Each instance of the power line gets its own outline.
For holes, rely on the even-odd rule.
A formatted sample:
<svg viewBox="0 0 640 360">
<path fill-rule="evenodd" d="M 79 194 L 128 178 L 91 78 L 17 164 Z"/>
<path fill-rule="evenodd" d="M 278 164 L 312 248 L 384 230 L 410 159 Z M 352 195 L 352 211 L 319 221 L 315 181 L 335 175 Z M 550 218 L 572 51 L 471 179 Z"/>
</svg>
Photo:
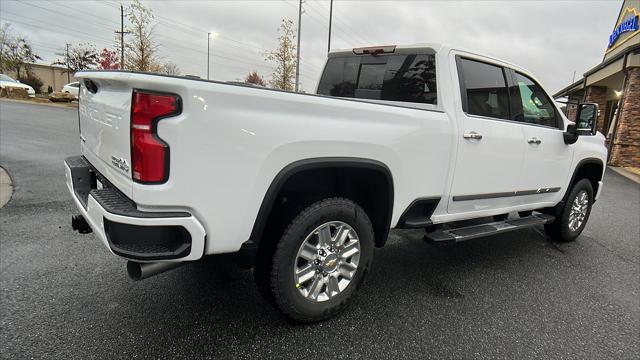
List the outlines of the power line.
<svg viewBox="0 0 640 360">
<path fill-rule="evenodd" d="M 251 66 L 255 68 L 260 67 L 271 70 L 273 68 L 266 64 L 261 64 L 244 61 L 222 55 L 218 55 L 214 54 L 213 57 L 215 57 L 235 62 L 236 63 L 243 63 Z M 237 69 L 243 71 L 248 71 L 248 69 L 237 66 L 230 65 L 226 63 L 217 63 L 214 61 L 213 63 L 224 68 L 232 68 Z M 32 26 L 37 28 L 48 29 L 40 25 L 23 22 L 16 20 L 10 20 L 13 22 L 20 23 L 27 26 Z M 64 51 L 64 48 L 55 48 L 46 46 L 42 46 L 38 45 L 38 48 L 47 48 L 53 51 Z M 204 51 L 196 49 L 190 48 L 182 45 L 176 44 L 172 44 L 189 50 L 200 52 Z M 312 80 L 314 78 L 305 74 L 301 75 Z"/>
<path fill-rule="evenodd" d="M 53 33 L 62 33 L 71 35 L 75 37 L 77 37 L 78 33 L 66 30 L 59 29 L 53 30 L 47 27 L 38 24 L 34 24 L 22 21 L 21 20 L 9 19 L 11 22 L 18 23 L 24 25 L 41 29 L 46 30 Z M 113 41 L 111 40 L 105 40 L 104 38 L 100 38 L 92 35 L 85 34 L 82 35 L 95 40 L 109 42 Z M 42 21 L 38 20 L 36 21 L 40 22 Z"/>
<path fill-rule="evenodd" d="M 81 10 L 81 9 L 62 4 L 61 2 L 56 2 L 54 3 L 53 0 L 45 0 L 48 2 L 52 4 L 55 4 L 55 6 L 61 6 L 76 12 L 88 15 L 100 20 L 101 20 L 100 23 L 108 27 L 113 27 L 114 24 L 103 22 L 104 21 L 108 21 L 108 20 L 102 17 L 101 17 L 89 12 Z M 30 5 L 28 3 L 24 2 L 24 4 Z"/>
<path fill-rule="evenodd" d="M 194 34 L 200 35 L 203 33 L 202 29 L 197 28 L 187 24 L 160 15 L 154 15 L 160 20 L 157 22 L 172 26 L 172 30 L 177 30 L 185 33 L 188 31 Z M 239 45 L 226 44 L 226 46 L 230 46 L 242 50 L 250 50 L 255 52 L 259 52 L 259 50 L 270 51 L 254 44 L 249 44 L 232 38 L 225 35 L 218 34 L 217 39 L 224 41 L 231 42 L 244 46 L 245 48 L 238 46 Z M 102 1 L 106 5 L 112 4 L 114 8 L 117 5 L 112 1 Z M 310 64 L 311 66 L 316 68 L 316 70 L 321 71 L 317 66 Z M 188 47 L 181 45 L 173 44 L 184 48 Z M 236 59 L 225 58 L 234 61 L 238 61 Z M 195 49 L 191 49 L 196 51 L 203 52 L 203 51 Z M 255 65 L 265 67 L 264 65 L 259 65 L 254 63 Z M 181 28 L 176 28 L 176 25 Z"/>
<path fill-rule="evenodd" d="M 23 15 L 15 14 L 3 11 L 4 14 L 8 14 L 19 19 L 3 19 L 27 26 L 45 30 L 54 33 L 67 34 L 77 36 L 77 32 L 70 31 L 59 28 L 52 29 L 51 27 L 42 26 L 43 20 L 29 17 Z M 222 55 L 214 54 L 215 57 L 235 62 L 239 62 L 255 67 L 266 69 L 272 69 L 272 66 L 265 64 L 261 64 L 254 61 L 243 61 L 238 59 L 236 53 L 230 57 Z M 257 52 L 261 49 L 268 51 L 266 49 L 239 41 L 231 38 L 226 38 L 222 40 L 242 45 L 243 47 L 231 44 L 225 44 L 225 46 L 236 48 L 243 51 L 250 50 Z M 114 30 L 110 23 L 109 25 L 102 21 L 84 21 L 76 18 L 75 21 L 80 22 L 84 25 L 89 24 L 97 28 L 108 30 L 110 32 Z M 185 40 L 174 40 L 177 42 L 165 41 L 166 36 L 163 36 L 163 40 L 160 44 L 165 43 L 198 52 L 205 52 L 202 50 L 193 48 L 181 44 Z M 82 35 L 95 41 L 112 43 L 114 39 L 108 39 L 95 35 L 90 35 L 84 32 Z M 52 9 L 25 2 L 20 2 L 26 5 L 38 8 L 69 17 L 68 15 Z M 172 30 L 197 32 L 194 28 L 178 22 L 187 30 L 180 29 L 173 26 Z M 46 46 L 38 46 L 39 48 L 48 49 L 54 51 L 60 51 L 60 49 Z M 78 10 L 99 20 L 103 18 L 93 14 Z M 300 75 L 315 82 L 315 78 L 304 73 Z M 228 68 L 234 68 L 241 69 L 240 67 L 224 64 L 218 64 Z M 117 6 L 111 6 L 112 2 L 108 2 L 106 5 L 112 8 Z M 307 64 L 318 69 L 320 68 L 312 64 Z M 66 8 L 75 9 L 65 5 Z M 159 15 L 158 18 L 165 18 Z M 167 24 L 165 21 L 158 21 Z M 171 23 L 176 23 L 173 19 Z"/>
<path fill-rule="evenodd" d="M 341 30 L 343 29 L 339 29 L 344 35 L 338 34 L 335 35 L 348 43 L 355 44 L 359 42 L 359 40 L 356 40 L 347 33 Z M 322 27 L 328 31 L 328 25 L 314 16 L 308 11 L 304 13 L 309 17 L 309 18 Z M 307 3 L 308 9 L 312 9 L 317 12 L 316 8 L 311 6 L 311 2 Z M 318 12 L 327 22 L 329 20 L 320 12 Z M 290 3 L 286 0 L 282 0 L 287 4 L 294 6 Z"/>
<path fill-rule="evenodd" d="M 41 20 L 43 19 L 39 19 L 31 17 L 26 16 L 21 14 L 17 14 L 3 10 L 3 14 L 7 14 L 15 16 L 21 18 L 37 22 L 38 23 L 42 23 L 46 21 Z M 97 24 L 92 24 L 91 22 L 90 26 L 91 25 L 98 28 L 104 29 L 105 28 Z M 45 29 L 53 32 L 54 30 L 47 28 Z M 79 19 L 73 19 L 77 21 Z M 48 22 L 46 22 L 46 23 L 50 23 Z"/>
<path fill-rule="evenodd" d="M 28 23 L 26 22 L 22 22 L 18 20 L 8 19 L 13 22 L 21 23 L 25 25 L 52 31 L 53 32 L 55 32 L 78 35 L 77 34 L 66 30 L 57 29 L 53 31 L 48 28 L 38 24 L 41 20 L 21 15 L 17 15 L 9 12 L 4 13 L 12 16 L 19 17 L 31 21 L 38 22 L 35 24 Z M 164 37 L 165 39 L 164 43 L 172 44 L 179 47 L 185 48 L 190 50 L 204 53 L 204 51 L 197 49 L 191 48 L 187 46 L 179 44 L 180 40 L 173 39 L 175 42 L 166 41 L 166 38 L 170 39 L 172 38 Z M 248 62 L 228 57 L 222 56 L 217 56 L 228 60 L 241 62 L 248 63 Z M 113 40 L 108 40 L 94 36 L 88 36 L 95 40 L 98 40 L 110 42 Z M 252 65 L 256 65 L 260 66 L 259 64 L 251 63 Z"/>
<path fill-rule="evenodd" d="M 360 40 L 363 40 L 365 44 L 366 43 L 370 44 L 374 43 L 367 37 L 369 36 L 364 36 L 360 31 L 353 28 L 347 22 L 343 21 L 339 13 L 335 12 L 334 11 L 333 17 L 336 21 L 342 24 L 343 24 L 344 28 L 348 29 L 349 33 L 356 37 Z M 321 2 L 317 2 L 314 4 L 318 4 L 318 6 L 323 8 L 325 7 L 321 5 L 322 3 Z M 341 28 L 341 31 L 347 32 Z"/>
</svg>

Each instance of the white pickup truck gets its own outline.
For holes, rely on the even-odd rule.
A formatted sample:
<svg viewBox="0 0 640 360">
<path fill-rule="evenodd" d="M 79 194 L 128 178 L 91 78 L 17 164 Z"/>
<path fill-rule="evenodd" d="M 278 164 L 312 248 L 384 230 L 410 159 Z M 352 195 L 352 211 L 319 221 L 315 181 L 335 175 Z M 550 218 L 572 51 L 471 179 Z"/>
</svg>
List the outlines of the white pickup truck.
<svg viewBox="0 0 640 360">
<path fill-rule="evenodd" d="M 595 131 L 596 105 L 580 103 L 576 122 L 570 122 L 530 73 L 516 65 L 490 57 L 442 45 L 428 44 L 348 49 L 330 52 L 316 94 L 305 94 L 203 80 L 121 71 L 86 71 L 75 74 L 80 81 L 79 120 L 81 156 L 65 159 L 67 183 L 80 214 L 72 217 L 73 228 L 84 233 L 93 231 L 111 252 L 128 260 L 129 276 L 139 280 L 211 254 L 235 253 L 240 263 L 253 268 L 259 290 L 286 315 L 300 322 L 326 319 L 341 310 L 363 280 L 372 263 L 375 247 L 384 247 L 390 228 L 423 228 L 428 242 L 447 244 L 542 224 L 552 240 L 572 241 L 583 231 L 593 204 L 602 190 L 606 156 L 604 137 Z"/>
</svg>

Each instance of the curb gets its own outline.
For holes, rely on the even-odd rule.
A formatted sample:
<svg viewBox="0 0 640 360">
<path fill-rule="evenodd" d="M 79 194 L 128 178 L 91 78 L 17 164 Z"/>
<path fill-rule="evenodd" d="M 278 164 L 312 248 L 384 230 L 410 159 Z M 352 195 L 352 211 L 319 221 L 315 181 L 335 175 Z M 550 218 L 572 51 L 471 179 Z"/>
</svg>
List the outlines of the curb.
<svg viewBox="0 0 640 360">
<path fill-rule="evenodd" d="M 608 168 L 621 175 L 633 181 L 638 184 L 640 184 L 640 175 L 638 175 L 622 167 L 618 167 L 608 166 Z"/>
<path fill-rule="evenodd" d="M 0 101 L 4 102 L 8 102 L 24 104 L 28 104 L 44 106 L 63 108 L 72 109 L 77 109 L 78 107 L 78 102 L 66 103 L 41 102 L 37 102 L 29 100 L 10 99 L 6 98 L 2 98 Z"/>
<path fill-rule="evenodd" d="M 0 208 L 4 207 L 10 200 L 12 196 L 13 192 L 13 188 L 11 179 L 9 175 L 4 168 L 0 167 Z"/>
</svg>

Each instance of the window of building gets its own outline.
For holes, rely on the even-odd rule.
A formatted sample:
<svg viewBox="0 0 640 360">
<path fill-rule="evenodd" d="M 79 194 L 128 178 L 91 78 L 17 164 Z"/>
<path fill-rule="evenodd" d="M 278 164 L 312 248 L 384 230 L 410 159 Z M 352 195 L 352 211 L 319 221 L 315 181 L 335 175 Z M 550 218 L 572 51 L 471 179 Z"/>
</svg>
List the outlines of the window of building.
<svg viewBox="0 0 640 360">
<path fill-rule="evenodd" d="M 318 94 L 342 97 L 358 98 L 418 103 L 437 104 L 437 96 L 435 60 L 435 54 L 416 54 L 412 55 L 396 54 L 397 55 L 373 56 L 356 56 L 334 57 L 329 59 L 318 87 Z"/>
<path fill-rule="evenodd" d="M 464 86 L 462 97 L 466 97 L 466 105 L 465 112 L 469 114 L 502 119 L 509 119 L 509 98 L 504 73 L 501 67 L 492 65 L 477 61 L 466 59 L 460 59 L 461 72 L 463 80 Z"/>
<path fill-rule="evenodd" d="M 515 79 L 517 86 L 515 93 L 520 94 L 513 97 L 513 108 L 514 120 L 538 125 L 542 125 L 552 127 L 557 127 L 557 121 L 556 110 L 550 98 L 544 92 L 540 86 L 528 77 L 516 72 Z"/>
</svg>

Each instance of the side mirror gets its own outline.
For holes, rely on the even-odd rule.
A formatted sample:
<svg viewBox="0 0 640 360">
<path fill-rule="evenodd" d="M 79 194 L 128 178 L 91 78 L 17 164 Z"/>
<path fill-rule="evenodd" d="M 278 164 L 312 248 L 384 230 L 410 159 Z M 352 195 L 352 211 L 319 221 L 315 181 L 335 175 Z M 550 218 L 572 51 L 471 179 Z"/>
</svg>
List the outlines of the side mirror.
<svg viewBox="0 0 640 360">
<path fill-rule="evenodd" d="M 574 143 L 578 140 L 579 134 L 577 130 L 576 124 L 569 124 L 567 127 L 566 131 L 563 133 L 563 137 L 565 144 L 569 145 Z"/>
<path fill-rule="evenodd" d="M 22 83 L 20 81 L 16 79 L 15 81 L 18 83 Z"/>
<path fill-rule="evenodd" d="M 597 122 L 598 110 L 598 105 L 594 103 L 582 103 L 578 105 L 576 120 L 576 124 L 575 124 L 577 133 L 581 135 L 595 135 L 597 130 L 596 126 Z"/>
</svg>

